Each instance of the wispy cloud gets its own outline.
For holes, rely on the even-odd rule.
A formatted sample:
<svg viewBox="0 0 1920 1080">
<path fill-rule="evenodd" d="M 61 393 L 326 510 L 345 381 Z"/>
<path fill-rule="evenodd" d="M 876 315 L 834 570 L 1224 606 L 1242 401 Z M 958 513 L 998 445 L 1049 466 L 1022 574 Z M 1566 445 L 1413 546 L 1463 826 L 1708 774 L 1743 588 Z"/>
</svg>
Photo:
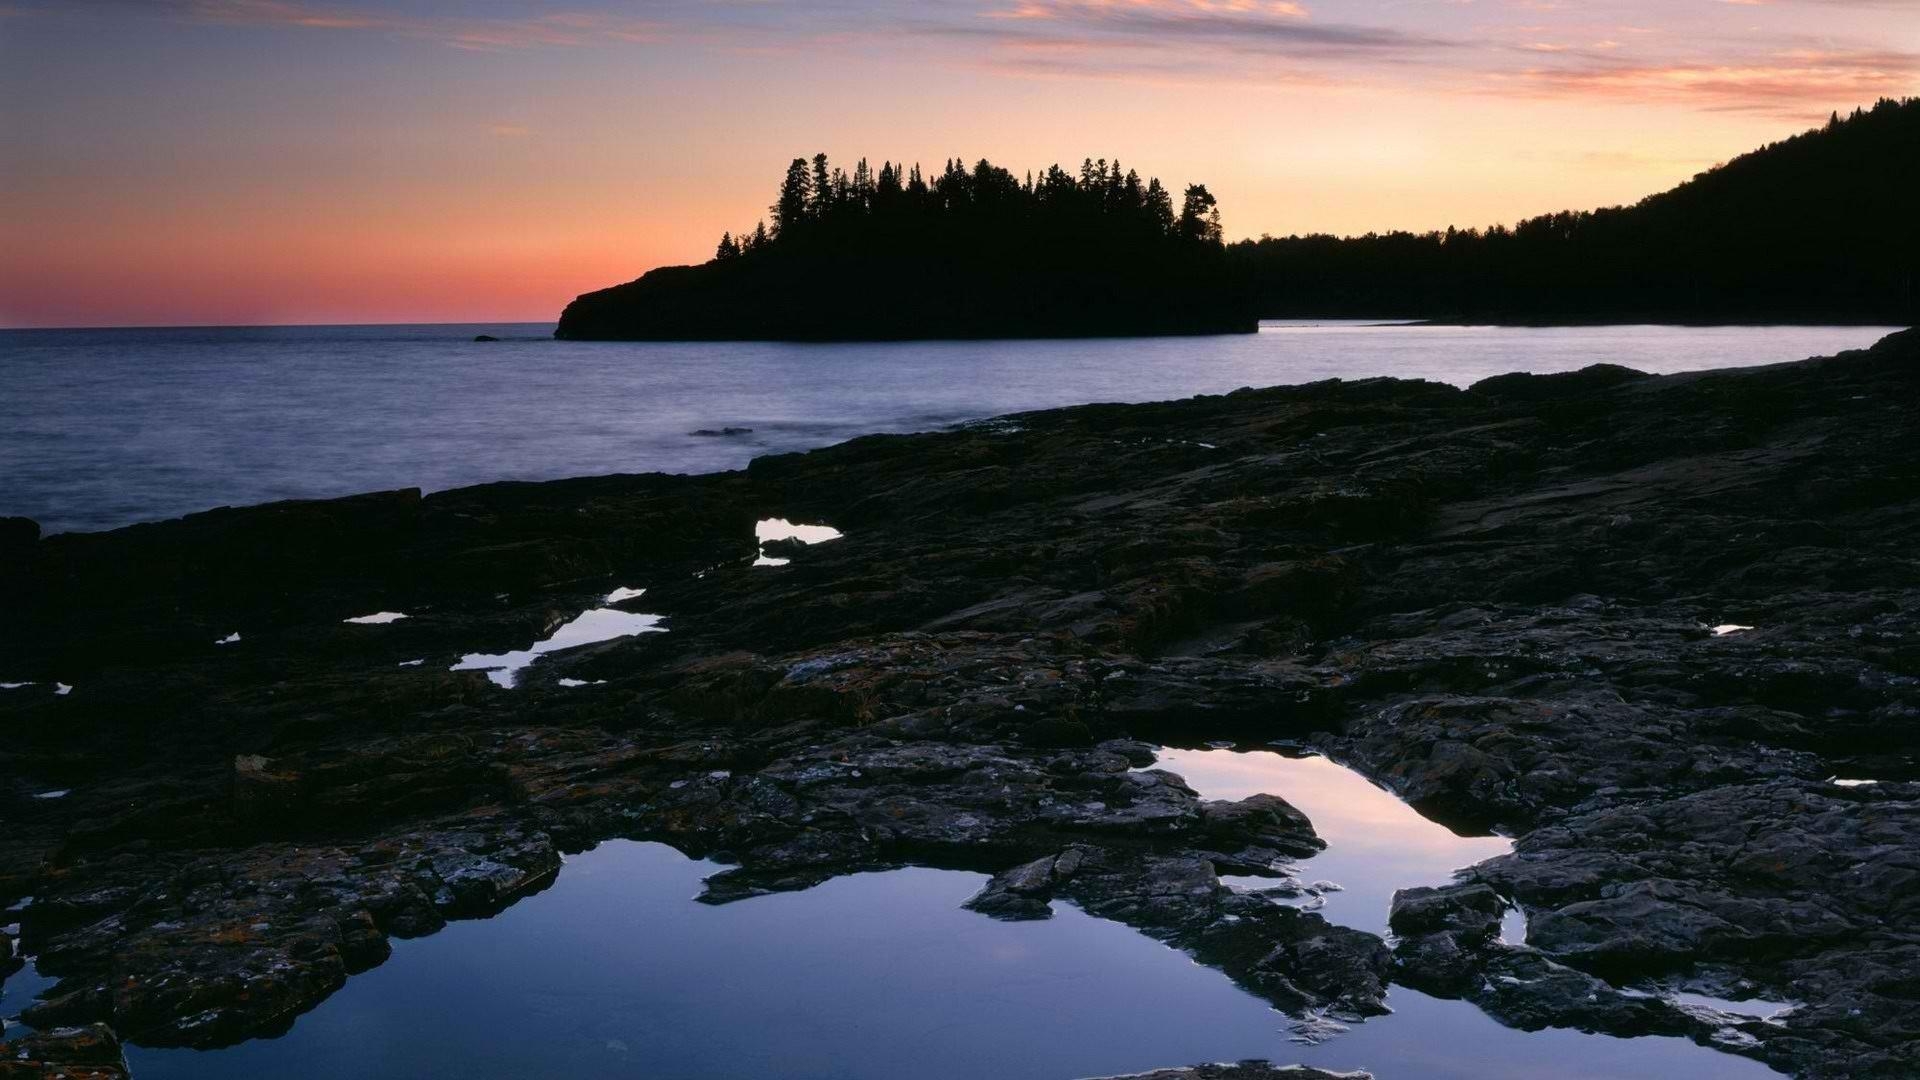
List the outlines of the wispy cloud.
<svg viewBox="0 0 1920 1080">
<path fill-rule="evenodd" d="M 933 42 L 954 61 L 1020 77 L 1117 79 L 1140 82 L 1229 82 L 1268 85 L 1331 85 L 1352 81 L 1359 71 L 1414 63 L 1461 48 L 1460 41 L 1389 26 L 1324 20 L 1304 3 L 1264 0 L 1010 0 L 971 11 L 949 9 L 942 18 L 920 16 L 895 27 L 893 33 Z"/>
<path fill-rule="evenodd" d="M 1589 54 L 1572 64 L 1488 75 L 1489 85 L 1498 92 L 1527 95 L 1568 96 L 1633 103 L 1678 103 L 1716 111 L 1745 111 L 1800 118 L 1912 91 L 1920 82 L 1920 54 L 1881 49 L 1783 49 L 1749 56 L 1705 57 L 1653 63 L 1612 62 Z"/>
<path fill-rule="evenodd" d="M 1262 3 L 1246 0 L 1026 0 L 1015 6 L 985 10 L 983 25 L 948 24 L 947 32 L 1008 41 L 1054 40 L 1092 46 L 1144 39 L 1167 48 L 1201 46 L 1225 48 L 1237 52 L 1262 52 L 1308 59 L 1326 59 L 1357 53 L 1407 53 L 1454 47 L 1458 42 L 1384 26 L 1315 21 L 1305 6 L 1294 3 Z"/>
<path fill-rule="evenodd" d="M 298 0 L 115 0 L 100 4 L 181 21 L 222 25 L 294 28 L 321 31 L 362 31 L 433 40 L 452 47 L 474 50 L 501 50 L 548 46 L 576 47 L 605 42 L 631 43 L 659 41 L 668 28 L 661 20 L 610 12 L 530 10 L 523 14 L 501 16 L 428 14 L 407 14 L 400 6 L 339 3 L 312 3 Z"/>
<path fill-rule="evenodd" d="M 697 44 L 732 53 L 868 51 L 882 55 L 911 50 L 935 62 L 1021 77 L 1333 86 L 1664 104 L 1799 116 L 1882 97 L 1920 92 L 1920 57 L 1884 46 L 1888 11 L 1920 10 L 1920 0 L 1722 0 L 1670 18 L 1664 4 L 1610 7 L 1546 0 L 1457 0 L 1445 5 L 1362 5 L 1348 0 L 911 0 L 819 0 L 802 4 L 769 0 L 651 0 L 642 4 L 597 0 L 563 0 L 564 6 L 517 0 L 462 6 L 407 0 L 68 0 L 193 23 L 384 35 L 424 40 L 463 50 L 498 51 L 662 43 Z M 44 10 L 72 10 L 49 0 L 11 0 Z M 1790 35 L 1820 32 L 1817 41 Z"/>
</svg>

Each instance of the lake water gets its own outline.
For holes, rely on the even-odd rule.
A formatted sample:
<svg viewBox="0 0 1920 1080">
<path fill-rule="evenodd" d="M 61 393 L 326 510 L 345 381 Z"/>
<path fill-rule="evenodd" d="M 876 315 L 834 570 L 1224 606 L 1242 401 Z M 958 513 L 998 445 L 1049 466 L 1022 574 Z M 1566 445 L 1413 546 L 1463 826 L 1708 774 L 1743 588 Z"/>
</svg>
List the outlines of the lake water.
<svg viewBox="0 0 1920 1080">
<path fill-rule="evenodd" d="M 1464 384 L 1509 371 L 1561 372 L 1604 361 L 1660 372 L 1777 362 L 1868 345 L 1890 328 L 1617 326 L 1536 328 L 1387 325 L 1344 323 L 1267 323 L 1259 334 L 1198 338 L 842 344 L 557 342 L 545 324 L 27 331 L 0 331 L 0 514 L 35 517 L 48 532 L 110 528 L 214 507 L 412 486 L 433 490 L 504 479 L 542 479 L 621 472 L 705 472 L 740 467 L 755 455 L 819 447 L 864 433 L 925 430 L 1002 413 L 1091 402 L 1160 400 L 1259 386 L 1387 375 Z M 480 332 L 506 340 L 476 344 Z"/>
</svg>

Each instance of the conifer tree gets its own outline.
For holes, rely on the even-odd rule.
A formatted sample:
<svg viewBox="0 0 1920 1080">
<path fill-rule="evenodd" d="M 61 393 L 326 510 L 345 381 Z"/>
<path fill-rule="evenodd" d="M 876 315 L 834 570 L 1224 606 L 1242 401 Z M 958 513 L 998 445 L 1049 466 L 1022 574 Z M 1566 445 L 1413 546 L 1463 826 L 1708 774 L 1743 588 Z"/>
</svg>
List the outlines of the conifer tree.
<svg viewBox="0 0 1920 1080">
<path fill-rule="evenodd" d="M 813 156 L 811 174 L 813 198 L 809 208 L 813 218 L 824 218 L 832 204 L 829 159 L 823 151 Z"/>
<path fill-rule="evenodd" d="M 786 236 L 805 220 L 816 197 L 814 186 L 810 180 L 805 158 L 795 158 L 791 163 L 781 186 L 777 200 L 770 209 L 774 218 L 773 236 Z"/>
<path fill-rule="evenodd" d="M 1222 231 L 1215 198 L 1204 185 L 1197 184 L 1186 187 L 1177 232 L 1182 238 L 1191 241 L 1212 244 L 1222 243 Z"/>
<path fill-rule="evenodd" d="M 1145 195 L 1145 208 L 1148 218 L 1162 235 L 1173 235 L 1176 223 L 1170 192 L 1163 186 L 1157 178 L 1151 178 L 1148 184 Z"/>
</svg>

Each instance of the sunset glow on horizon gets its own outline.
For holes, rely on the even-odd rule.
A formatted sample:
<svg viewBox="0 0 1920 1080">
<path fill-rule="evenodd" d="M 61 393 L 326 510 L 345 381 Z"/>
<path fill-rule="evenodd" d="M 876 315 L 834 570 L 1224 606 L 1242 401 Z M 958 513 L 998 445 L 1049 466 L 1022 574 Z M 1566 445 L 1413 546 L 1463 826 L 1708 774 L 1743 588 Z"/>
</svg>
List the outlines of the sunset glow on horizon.
<svg viewBox="0 0 1920 1080">
<path fill-rule="evenodd" d="M 1204 181 L 1220 198 L 1228 237 L 1486 225 L 1546 211 L 1631 202 L 1733 156 L 1879 98 L 1920 93 L 1920 4 L 1909 0 L 1048 0 L 611 2 L 284 0 L 0 1 L 0 327 L 351 322 L 551 321 L 575 294 L 711 255 L 717 238 L 761 219 L 788 159 L 824 150 L 838 163 L 989 158 L 1018 172 L 1104 156 L 1175 185 Z"/>
</svg>

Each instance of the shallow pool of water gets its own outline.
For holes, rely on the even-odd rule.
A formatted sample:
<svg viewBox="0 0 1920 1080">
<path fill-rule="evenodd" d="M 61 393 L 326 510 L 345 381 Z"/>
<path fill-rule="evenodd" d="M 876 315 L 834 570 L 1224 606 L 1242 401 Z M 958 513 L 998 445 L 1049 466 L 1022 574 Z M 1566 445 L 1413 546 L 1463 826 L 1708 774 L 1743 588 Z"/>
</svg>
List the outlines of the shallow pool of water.
<svg viewBox="0 0 1920 1080">
<path fill-rule="evenodd" d="M 1799 1007 L 1797 1003 L 1759 998 L 1734 999 L 1714 996 L 1690 991 L 1678 991 L 1665 995 L 1671 1000 L 1679 1004 L 1700 1006 L 1721 1012 L 1766 1019 L 1778 1017 Z"/>
<path fill-rule="evenodd" d="M 844 535 L 835 528 L 822 524 L 797 524 L 782 518 L 770 518 L 757 521 L 755 529 L 756 541 L 760 551 L 752 566 L 782 566 L 790 564 L 791 559 L 767 555 L 764 546 L 771 542 L 792 539 L 808 545 L 826 542 L 840 538 Z"/>
<path fill-rule="evenodd" d="M 511 689 L 517 686 L 520 673 L 548 653 L 640 634 L 665 632 L 660 615 L 628 612 L 613 608 L 603 607 L 589 610 L 562 625 L 547 637 L 526 649 L 500 654 L 473 653 L 463 656 L 450 670 L 456 671 L 477 670 L 485 672 L 489 680 L 502 688 Z M 637 597 L 645 590 L 629 590 Z"/>
<path fill-rule="evenodd" d="M 1669 1075 L 1740 1078 L 1772 1075 L 1756 1064 L 1667 1038 L 1624 1040 L 1564 1031 L 1525 1034 L 1502 1027 L 1471 1006 L 1395 989 L 1394 1012 L 1313 1047 L 1291 1042 L 1289 1020 L 1218 973 L 1142 935 L 1058 903 L 1052 921 L 997 922 L 959 907 L 987 880 L 981 874 L 916 868 L 841 877 L 806 892 L 760 897 L 718 907 L 693 902 L 702 878 L 722 868 L 656 844 L 616 841 L 570 859 L 553 887 L 488 921 L 458 923 L 425 939 L 398 943 L 389 962 L 355 978 L 281 1037 L 211 1052 L 133 1048 L 130 1057 L 139 1080 L 401 1076 L 469 1079 L 564 1075 L 742 1080 L 777 1076 L 807 1080 L 979 1080 L 1053 1080 L 1252 1056 L 1376 1071 L 1382 1078 L 1492 1080 L 1555 1076 L 1582 1080 Z"/>
<path fill-rule="evenodd" d="M 1278 795 L 1306 814 L 1328 847 L 1323 853 L 1296 864 L 1302 884 L 1328 880 L 1341 888 L 1322 892 L 1319 913 L 1333 923 L 1384 935 L 1393 892 L 1404 887 L 1450 884 L 1457 870 L 1512 851 L 1512 840 L 1497 836 L 1462 836 L 1420 815 L 1400 799 L 1352 770 L 1319 756 L 1287 756 L 1269 749 L 1163 749 L 1154 767 L 1181 775 L 1202 798 L 1233 801 L 1261 793 Z M 1258 879 L 1230 879 L 1236 884 L 1257 888 L 1272 884 Z"/>
</svg>

